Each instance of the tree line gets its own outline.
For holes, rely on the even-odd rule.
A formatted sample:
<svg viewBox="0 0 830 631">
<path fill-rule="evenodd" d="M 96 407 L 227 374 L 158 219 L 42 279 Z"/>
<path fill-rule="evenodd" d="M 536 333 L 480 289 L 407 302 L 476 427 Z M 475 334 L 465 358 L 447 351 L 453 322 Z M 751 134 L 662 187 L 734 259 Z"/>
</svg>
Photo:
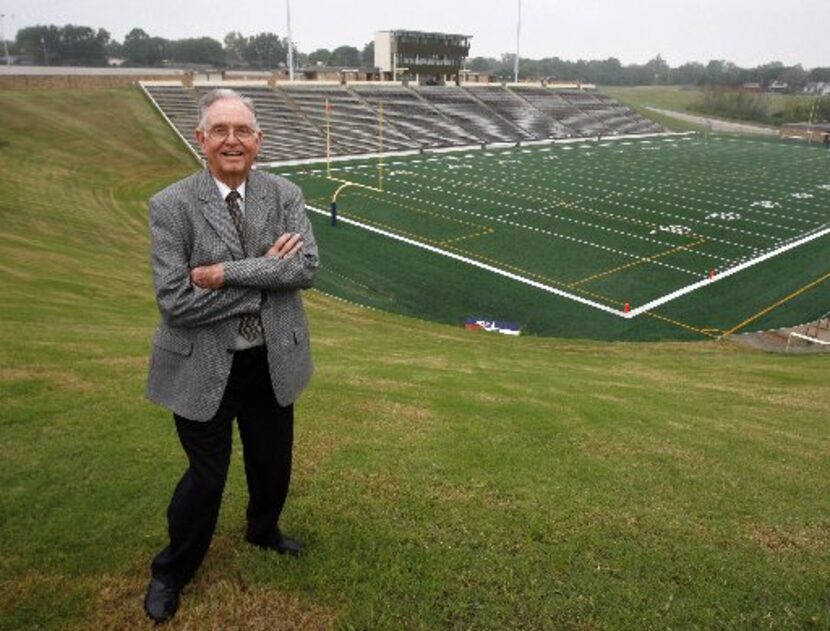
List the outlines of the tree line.
<svg viewBox="0 0 830 631">
<path fill-rule="evenodd" d="M 272 69 L 285 66 L 288 52 L 287 39 L 269 31 L 247 36 L 235 31 L 228 33 L 223 42 L 207 37 L 172 40 L 150 35 L 140 28 L 133 28 L 120 43 L 104 29 L 70 25 L 38 25 L 18 30 L 14 42 L 10 42 L 11 53 L 37 64 L 105 66 L 110 58 L 119 58 L 133 66 L 156 66 L 182 64 L 201 64 L 219 68 L 241 68 Z M 710 85 L 735 86 L 753 82 L 767 88 L 777 82 L 786 84 L 793 91 L 800 89 L 809 82 L 830 81 L 830 67 L 818 67 L 807 70 L 799 64 L 791 66 L 775 61 L 750 68 L 742 68 L 726 60 L 712 60 L 707 63 L 689 62 L 672 68 L 659 54 L 644 64 L 623 64 L 617 59 L 568 61 L 555 57 L 539 59 L 520 58 L 519 79 L 538 80 L 571 80 L 607 85 Z M 374 44 L 370 42 L 361 48 L 345 45 L 330 49 L 321 48 L 307 54 L 294 48 L 293 55 L 297 66 L 314 65 L 373 68 L 374 64 Z M 475 57 L 468 61 L 470 71 L 489 73 L 499 80 L 513 80 L 515 54 L 503 54 L 501 58 Z"/>
<path fill-rule="evenodd" d="M 13 42 L 9 42 L 11 54 L 37 64 L 58 65 L 106 66 L 112 58 L 123 59 L 126 66 L 157 66 L 179 64 L 196 64 L 222 68 L 242 68 L 271 69 L 285 66 L 288 52 L 288 39 L 271 32 L 264 32 L 248 37 L 236 31 L 227 34 L 222 42 L 209 37 L 190 38 L 171 40 L 151 35 L 139 28 L 132 29 L 121 42 L 113 39 L 108 31 L 82 26 L 68 25 L 61 27 L 54 25 L 40 25 L 19 29 Z M 307 55 L 294 47 L 293 55 L 297 65 L 315 64 L 356 67 L 374 65 L 374 47 L 372 41 L 361 49 L 345 45 L 332 49 L 318 49 Z"/>
<path fill-rule="evenodd" d="M 604 60 L 587 60 L 569 61 L 554 57 L 536 60 L 520 58 L 518 78 L 581 81 L 603 85 L 692 85 L 737 86 L 755 82 L 765 88 L 776 82 L 785 83 L 793 90 L 801 89 L 809 82 L 830 81 L 830 67 L 817 67 L 806 71 L 800 64 L 791 66 L 775 61 L 750 68 L 742 68 L 731 62 L 723 60 L 712 60 L 705 64 L 698 62 L 688 62 L 673 68 L 659 55 L 645 63 L 624 65 L 614 56 Z M 500 58 L 473 57 L 468 64 L 471 71 L 488 72 L 503 80 L 513 80 L 514 74 L 515 54 L 505 54 Z"/>
</svg>

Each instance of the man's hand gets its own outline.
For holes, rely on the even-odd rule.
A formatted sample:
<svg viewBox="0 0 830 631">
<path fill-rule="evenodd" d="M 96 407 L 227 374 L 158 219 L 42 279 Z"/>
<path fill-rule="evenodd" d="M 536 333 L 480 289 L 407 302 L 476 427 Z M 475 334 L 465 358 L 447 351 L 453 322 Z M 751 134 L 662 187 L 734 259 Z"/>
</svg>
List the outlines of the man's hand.
<svg viewBox="0 0 830 631">
<path fill-rule="evenodd" d="M 216 289 L 221 288 L 224 284 L 224 267 L 222 263 L 219 263 L 211 265 L 205 266 L 200 266 L 192 269 L 190 273 L 190 278 L 192 283 L 197 286 L 204 289 Z"/>
<path fill-rule="evenodd" d="M 298 252 L 302 248 L 303 244 L 299 233 L 285 233 L 279 237 L 266 253 L 266 256 L 281 259 L 285 259 L 289 258 Z"/>
</svg>

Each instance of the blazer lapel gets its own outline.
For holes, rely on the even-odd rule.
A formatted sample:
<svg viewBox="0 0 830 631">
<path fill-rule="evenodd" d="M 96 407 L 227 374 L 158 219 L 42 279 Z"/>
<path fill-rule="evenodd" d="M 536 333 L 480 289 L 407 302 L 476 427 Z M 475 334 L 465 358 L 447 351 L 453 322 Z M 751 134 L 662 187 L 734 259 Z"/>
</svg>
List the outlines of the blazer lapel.
<svg viewBox="0 0 830 631">
<path fill-rule="evenodd" d="M 242 259 L 244 255 L 238 235 L 227 207 L 226 202 L 222 199 L 218 189 L 209 171 L 205 170 L 203 176 L 199 178 L 197 194 L 202 203 L 201 211 L 208 222 L 231 251 L 234 259 Z"/>
</svg>

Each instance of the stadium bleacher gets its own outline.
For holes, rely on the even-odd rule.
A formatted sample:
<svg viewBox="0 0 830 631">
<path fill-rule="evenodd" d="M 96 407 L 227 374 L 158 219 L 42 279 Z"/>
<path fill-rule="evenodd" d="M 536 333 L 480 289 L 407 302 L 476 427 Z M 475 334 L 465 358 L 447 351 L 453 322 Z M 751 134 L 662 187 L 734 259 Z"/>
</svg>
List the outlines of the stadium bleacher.
<svg viewBox="0 0 830 631">
<path fill-rule="evenodd" d="M 193 91 L 180 84 L 172 85 L 157 85 L 150 84 L 143 86 L 158 108 L 162 111 L 169 121 L 190 146 L 195 151 L 201 155 L 201 151 L 196 141 L 193 133 L 198 123 L 198 100 Z"/>
<path fill-rule="evenodd" d="M 322 131 L 296 108 L 292 108 L 282 91 L 270 89 L 266 87 L 243 87 L 236 90 L 253 100 L 257 109 L 257 119 L 264 135 L 262 151 L 264 152 L 262 159 L 267 161 L 305 159 L 325 155 L 325 137 Z"/>
<path fill-rule="evenodd" d="M 289 102 L 293 105 L 322 130 L 327 129 L 326 105 L 328 102 L 332 143 L 332 154 L 343 155 L 373 153 L 377 151 L 379 146 L 378 114 L 347 89 L 341 86 L 317 85 L 310 84 L 306 86 L 291 85 L 279 88 L 286 96 Z M 384 147 L 389 151 L 419 149 L 419 144 L 395 128 L 388 127 L 384 131 Z"/>
<path fill-rule="evenodd" d="M 420 98 L 417 92 L 401 86 L 387 86 L 353 85 L 350 89 L 376 110 L 382 104 L 384 108 L 384 120 L 404 133 L 424 147 L 438 147 L 455 146 L 478 143 L 478 138 L 443 116 L 439 110 Z"/>
<path fill-rule="evenodd" d="M 532 139 L 531 135 L 497 114 L 482 103 L 476 100 L 463 89 L 455 86 L 420 86 L 413 88 L 422 98 L 430 103 L 446 117 L 454 122 L 483 143 L 506 143 Z"/>
<path fill-rule="evenodd" d="M 259 161 L 266 162 L 319 159 L 326 156 L 327 145 L 332 156 L 343 156 L 460 146 L 475 144 L 512 143 L 540 140 L 663 132 L 662 127 L 595 89 L 552 88 L 539 85 L 424 86 L 382 85 L 368 83 L 344 85 L 307 82 L 268 86 L 226 84 L 252 99 L 257 107 L 258 121 L 265 134 Z M 197 154 L 202 154 L 193 136 L 198 114 L 198 98 L 214 86 L 201 85 L 195 88 L 151 82 L 143 85 L 147 93 Z M 380 118 L 383 106 L 382 149 Z"/>
<path fill-rule="evenodd" d="M 511 86 L 509 89 L 534 107 L 554 120 L 562 129 L 565 136 L 591 136 L 597 134 L 597 125 L 595 121 L 576 107 L 551 90 L 545 87 L 528 85 L 529 86 Z"/>
<path fill-rule="evenodd" d="M 535 139 L 560 138 L 565 138 L 571 135 L 568 129 L 523 99 L 503 86 L 492 85 L 466 86 L 467 92 L 486 105 L 507 120 L 528 133 Z"/>
</svg>

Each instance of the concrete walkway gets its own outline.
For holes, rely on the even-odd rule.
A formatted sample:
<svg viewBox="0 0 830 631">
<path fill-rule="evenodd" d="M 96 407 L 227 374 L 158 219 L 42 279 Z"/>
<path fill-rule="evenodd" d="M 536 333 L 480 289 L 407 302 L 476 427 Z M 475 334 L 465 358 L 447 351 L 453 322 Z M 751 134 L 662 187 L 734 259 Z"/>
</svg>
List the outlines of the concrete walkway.
<svg viewBox="0 0 830 631">
<path fill-rule="evenodd" d="M 648 109 L 666 116 L 672 117 L 683 121 L 708 127 L 714 132 L 736 133 L 755 134 L 773 136 L 778 136 L 778 128 L 735 122 L 725 120 L 695 115 L 648 106 Z"/>
</svg>

